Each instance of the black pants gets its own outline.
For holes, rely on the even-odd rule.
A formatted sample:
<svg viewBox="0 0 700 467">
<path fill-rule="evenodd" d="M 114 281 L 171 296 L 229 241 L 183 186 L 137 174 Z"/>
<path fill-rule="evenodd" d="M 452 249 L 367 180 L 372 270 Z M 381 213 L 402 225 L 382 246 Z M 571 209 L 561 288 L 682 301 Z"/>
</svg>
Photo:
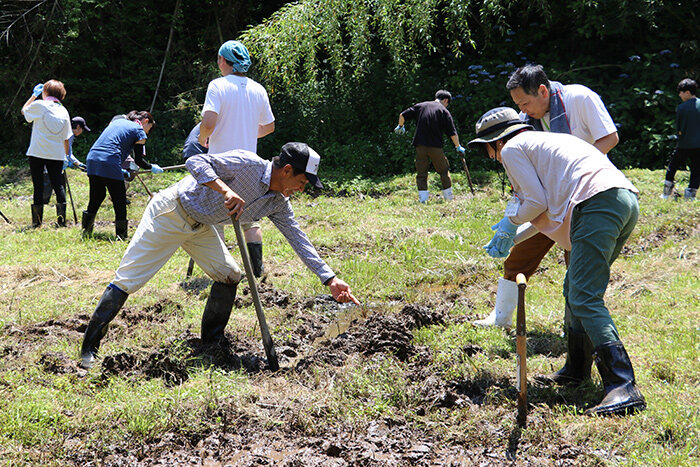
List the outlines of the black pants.
<svg viewBox="0 0 700 467">
<path fill-rule="evenodd" d="M 676 172 L 687 165 L 690 167 L 690 175 L 689 188 L 694 189 L 698 189 L 700 186 L 700 148 L 675 148 L 670 159 L 665 179 L 673 183 Z"/>
<path fill-rule="evenodd" d="M 63 160 L 51 160 L 28 156 L 33 186 L 33 204 L 38 205 L 44 204 L 44 168 L 45 166 L 56 196 L 56 203 L 61 204 L 66 203 L 65 188 L 65 181 L 62 172 L 63 164 Z"/>
<path fill-rule="evenodd" d="M 105 198 L 107 190 L 112 200 L 115 216 L 115 220 L 119 221 L 127 219 L 126 188 L 123 180 L 117 180 L 94 175 L 89 175 L 89 182 L 90 187 L 89 194 L 89 203 L 86 211 L 92 214 L 96 214 Z"/>
</svg>

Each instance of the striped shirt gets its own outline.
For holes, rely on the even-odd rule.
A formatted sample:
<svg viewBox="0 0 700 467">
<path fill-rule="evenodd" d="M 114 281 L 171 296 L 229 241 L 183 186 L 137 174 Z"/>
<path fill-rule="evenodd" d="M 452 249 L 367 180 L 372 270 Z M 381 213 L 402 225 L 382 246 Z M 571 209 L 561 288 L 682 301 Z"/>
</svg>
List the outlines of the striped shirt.
<svg viewBox="0 0 700 467">
<path fill-rule="evenodd" d="M 252 152 L 241 150 L 234 150 L 219 154 L 200 154 L 189 157 L 185 164 L 191 175 L 187 176 L 177 184 L 180 202 L 185 212 L 197 222 L 210 225 L 232 222 L 224 203 L 224 196 L 203 184 L 220 179 L 245 201 L 245 207 L 239 220 L 244 223 L 257 221 L 266 216 L 277 227 L 303 262 L 324 283 L 336 275 L 321 258 L 296 220 L 289 200 L 279 192 L 270 190 L 270 181 L 272 173 L 272 162 L 264 160 Z"/>
</svg>

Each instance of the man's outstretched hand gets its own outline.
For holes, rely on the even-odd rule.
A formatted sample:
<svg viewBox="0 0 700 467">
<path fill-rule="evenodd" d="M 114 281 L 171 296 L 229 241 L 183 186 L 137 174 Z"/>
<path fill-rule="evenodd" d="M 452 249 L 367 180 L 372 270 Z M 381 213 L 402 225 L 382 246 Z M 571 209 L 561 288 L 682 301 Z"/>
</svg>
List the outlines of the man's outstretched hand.
<svg viewBox="0 0 700 467">
<path fill-rule="evenodd" d="M 334 276 L 327 285 L 330 289 L 332 295 L 335 300 L 341 303 L 346 303 L 351 301 L 360 307 L 360 302 L 354 297 L 348 284 Z"/>
</svg>

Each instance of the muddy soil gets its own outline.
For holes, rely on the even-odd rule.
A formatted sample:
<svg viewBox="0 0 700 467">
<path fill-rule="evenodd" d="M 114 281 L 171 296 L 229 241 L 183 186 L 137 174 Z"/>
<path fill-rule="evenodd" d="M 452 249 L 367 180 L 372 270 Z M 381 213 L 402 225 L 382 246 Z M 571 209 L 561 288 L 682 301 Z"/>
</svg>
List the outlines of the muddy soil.
<svg viewBox="0 0 700 467">
<path fill-rule="evenodd" d="M 84 438 L 66 438 L 63 447 L 67 461 L 75 465 L 134 466 L 174 465 L 291 466 L 402 466 L 499 465 L 515 462 L 519 465 L 577 465 L 593 456 L 580 448 L 563 445 L 530 446 L 520 443 L 520 430 L 504 433 L 499 423 L 483 426 L 486 437 L 495 437 L 498 441 L 480 445 L 463 444 L 458 434 L 450 434 L 449 442 L 413 419 L 444 410 L 446 418 L 453 409 L 478 410 L 495 390 L 504 398 L 515 400 L 516 394 L 513 381 L 481 372 L 474 379 L 446 381 L 436 374 L 431 350 L 413 343 L 414 332 L 422 327 L 446 325 L 451 319 L 448 309 L 463 298 L 453 292 L 445 292 L 433 303 L 359 307 L 337 303 L 328 294 L 302 300 L 262 282 L 259 287 L 264 307 L 278 307 L 287 312 L 281 316 L 291 331 L 275 340 L 282 371 L 270 375 L 262 344 L 258 338 L 228 333 L 223 341 L 213 346 L 203 346 L 198 335 L 188 330 L 162 343 L 155 349 L 104 355 L 100 365 L 91 371 L 99 376 L 93 380 L 97 387 L 105 387 L 116 376 L 132 380 L 159 378 L 168 387 L 182 385 L 196 371 L 213 366 L 227 370 L 241 370 L 264 377 L 283 378 L 320 372 L 330 379 L 351 357 L 364 359 L 370 367 L 390 357 L 401 361 L 412 395 L 420 401 L 410 412 L 397 419 L 382 418 L 351 426 L 333 425 L 321 419 L 313 430 L 297 417 L 308 408 L 298 407 L 283 414 L 284 424 L 263 426 L 240 407 L 221 405 L 213 415 L 191 432 L 170 432 L 137 444 L 128 439 L 116 444 L 86 450 Z M 86 314 L 77 317 L 24 326 L 8 326 L 0 331 L 20 343 L 0 347 L 2 359 L 19 359 L 27 346 L 36 348 L 44 339 L 61 336 L 80 341 L 89 318 Z M 145 308 L 125 307 L 113 324 L 126 332 L 142 321 L 159 324 L 178 317 L 183 310 L 177 303 L 163 300 Z M 34 363 L 46 372 L 58 375 L 72 374 L 85 378 L 86 372 L 78 368 L 74 357 L 58 352 L 43 352 Z M 477 345 L 466 345 L 462 350 L 463 359 L 484 351 Z M 249 290 L 244 285 L 237 300 L 237 306 L 247 305 L 250 298 Z M 277 410 L 258 403 L 260 411 Z"/>
</svg>

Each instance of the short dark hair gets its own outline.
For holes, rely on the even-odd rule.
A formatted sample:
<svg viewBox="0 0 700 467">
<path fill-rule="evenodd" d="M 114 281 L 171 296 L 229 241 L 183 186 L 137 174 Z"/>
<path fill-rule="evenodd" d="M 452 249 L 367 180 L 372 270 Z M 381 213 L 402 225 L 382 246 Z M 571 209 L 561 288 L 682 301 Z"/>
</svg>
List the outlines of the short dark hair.
<svg viewBox="0 0 700 467">
<path fill-rule="evenodd" d="M 51 79 L 44 84 L 44 90 L 48 96 L 51 96 L 61 100 L 65 99 L 66 91 L 64 85 L 61 81 Z"/>
<path fill-rule="evenodd" d="M 690 91 L 691 94 L 696 94 L 697 88 L 697 83 L 694 79 L 686 78 L 679 82 L 677 88 L 677 92 Z"/>
<path fill-rule="evenodd" d="M 151 113 L 147 111 L 143 111 L 131 110 L 126 116 L 127 119 L 131 121 L 139 120 L 142 121 L 146 120 L 151 123 L 154 128 L 156 123 Z"/>
<path fill-rule="evenodd" d="M 451 102 L 452 97 L 450 92 L 446 90 L 438 90 L 435 95 L 435 99 L 436 99 L 440 101 L 444 99 L 448 99 L 448 103 Z"/>
<path fill-rule="evenodd" d="M 541 65 L 525 65 L 525 66 L 518 68 L 510 77 L 506 85 L 507 90 L 510 91 L 519 87 L 522 88 L 525 93 L 531 95 L 536 95 L 540 85 L 544 85 L 550 91 L 549 80 Z"/>
<path fill-rule="evenodd" d="M 281 158 L 278 154 L 278 156 L 274 156 L 272 159 L 273 167 L 277 169 L 279 169 L 283 168 L 286 164 L 282 164 Z M 294 176 L 298 176 L 299 174 L 306 173 L 304 170 L 298 169 L 290 164 L 288 164 L 292 167 Z"/>
</svg>

